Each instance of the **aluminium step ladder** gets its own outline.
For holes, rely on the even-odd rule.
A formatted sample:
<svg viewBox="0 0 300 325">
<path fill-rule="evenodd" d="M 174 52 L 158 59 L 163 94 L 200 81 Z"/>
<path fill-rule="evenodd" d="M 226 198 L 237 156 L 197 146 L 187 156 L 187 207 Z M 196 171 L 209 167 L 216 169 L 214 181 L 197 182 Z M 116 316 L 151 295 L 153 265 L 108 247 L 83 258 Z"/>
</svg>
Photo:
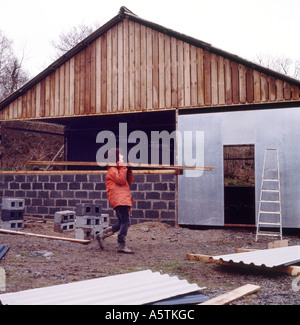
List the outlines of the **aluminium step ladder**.
<svg viewBox="0 0 300 325">
<path fill-rule="evenodd" d="M 274 148 L 266 148 L 264 156 L 264 163 L 262 177 L 260 198 L 258 216 L 257 222 L 256 241 L 257 241 L 259 236 L 271 236 L 280 237 L 280 240 L 282 240 L 282 221 L 281 204 L 280 183 L 279 162 L 279 158 L 278 149 Z"/>
</svg>

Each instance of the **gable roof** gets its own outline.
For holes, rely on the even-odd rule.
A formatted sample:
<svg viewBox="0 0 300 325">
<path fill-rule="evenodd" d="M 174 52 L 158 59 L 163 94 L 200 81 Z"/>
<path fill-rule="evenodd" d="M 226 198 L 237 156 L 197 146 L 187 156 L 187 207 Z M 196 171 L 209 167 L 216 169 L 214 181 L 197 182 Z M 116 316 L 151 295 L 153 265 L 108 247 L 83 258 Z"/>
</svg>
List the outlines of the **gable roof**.
<svg viewBox="0 0 300 325">
<path fill-rule="evenodd" d="M 100 37 L 113 28 L 113 27 L 126 19 L 133 22 L 149 28 L 163 34 L 194 46 L 201 49 L 206 52 L 229 60 L 234 64 L 241 65 L 243 69 L 248 68 L 256 71 L 274 79 L 272 82 L 276 79 L 288 84 L 288 87 L 294 87 L 295 91 L 292 97 L 294 101 L 300 99 L 300 81 L 261 66 L 225 51 L 214 47 L 210 44 L 172 30 L 152 22 L 143 19 L 134 14 L 125 7 L 121 7 L 119 13 L 109 21 L 82 41 L 72 49 L 66 53 L 35 77 L 0 103 L 0 110 L 2 110 L 46 78 L 79 53 L 87 48 Z M 235 69 L 239 69 L 239 67 L 235 65 Z M 275 89 L 275 84 L 271 86 Z M 242 81 L 246 83 L 247 79 Z M 251 103 L 256 101 L 250 100 Z M 211 106 L 214 103 L 210 103 Z M 252 80 L 251 83 L 255 81 Z"/>
</svg>

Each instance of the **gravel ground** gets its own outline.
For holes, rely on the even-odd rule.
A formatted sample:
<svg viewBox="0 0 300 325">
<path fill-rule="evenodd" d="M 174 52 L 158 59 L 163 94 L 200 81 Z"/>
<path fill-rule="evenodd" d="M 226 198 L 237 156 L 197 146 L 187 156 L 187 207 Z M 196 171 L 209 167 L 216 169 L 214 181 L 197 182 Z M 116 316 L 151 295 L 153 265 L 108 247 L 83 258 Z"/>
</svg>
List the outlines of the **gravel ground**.
<svg viewBox="0 0 300 325">
<path fill-rule="evenodd" d="M 242 305 L 300 305 L 300 281 L 294 276 L 257 269 L 228 266 L 188 260 L 187 253 L 214 255 L 234 253 L 236 248 L 266 249 L 269 239 L 261 239 L 256 244 L 254 230 L 245 229 L 218 229 L 196 230 L 185 228 L 174 228 L 158 222 L 148 222 L 129 227 L 127 246 L 135 251 L 135 255 L 126 255 L 117 253 L 117 239 L 115 235 L 105 240 L 105 250 L 100 250 L 96 241 L 86 245 L 70 242 L 0 233 L 0 244 L 11 247 L 8 252 L 0 262 L 0 267 L 4 268 L 6 275 L 6 292 L 12 292 L 39 287 L 67 283 L 82 280 L 147 269 L 175 275 L 206 288 L 202 293 L 212 298 L 249 283 L 261 286 L 260 291 L 237 301 L 231 304 Z M 59 236 L 60 234 L 53 232 L 53 222 L 41 223 L 35 222 L 26 222 L 24 231 Z M 289 236 L 285 235 L 284 239 L 289 239 L 289 245 L 300 245 L 299 235 Z M 61 235 L 74 238 L 76 233 L 72 232 Z"/>
</svg>

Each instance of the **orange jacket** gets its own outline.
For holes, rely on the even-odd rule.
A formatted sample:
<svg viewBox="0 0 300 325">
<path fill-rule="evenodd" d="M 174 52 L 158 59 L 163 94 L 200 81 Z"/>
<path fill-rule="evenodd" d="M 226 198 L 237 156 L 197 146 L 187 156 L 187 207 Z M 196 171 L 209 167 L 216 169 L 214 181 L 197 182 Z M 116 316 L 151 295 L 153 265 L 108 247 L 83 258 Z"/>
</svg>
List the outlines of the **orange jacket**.
<svg viewBox="0 0 300 325">
<path fill-rule="evenodd" d="M 126 206 L 132 206 L 133 201 L 131 197 L 131 194 L 129 186 L 133 183 L 133 174 L 131 170 L 123 166 L 118 167 L 109 167 L 106 177 L 105 184 L 106 184 L 107 196 L 110 204 L 113 209 L 116 207 L 121 205 Z"/>
</svg>

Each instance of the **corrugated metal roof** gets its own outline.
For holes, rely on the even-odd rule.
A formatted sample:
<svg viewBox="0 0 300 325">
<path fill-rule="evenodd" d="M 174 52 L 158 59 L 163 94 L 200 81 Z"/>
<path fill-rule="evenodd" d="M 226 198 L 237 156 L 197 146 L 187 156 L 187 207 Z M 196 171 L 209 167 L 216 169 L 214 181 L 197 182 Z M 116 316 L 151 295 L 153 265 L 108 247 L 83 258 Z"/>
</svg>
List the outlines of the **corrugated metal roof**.
<svg viewBox="0 0 300 325">
<path fill-rule="evenodd" d="M 269 268 L 275 267 L 292 265 L 300 262 L 300 246 L 291 246 L 289 247 L 285 247 L 270 249 L 254 251 L 243 253 L 228 254 L 226 255 L 213 256 L 212 258 L 216 260 L 221 260 L 225 262 L 233 263 L 237 263 L 249 265 L 271 267 Z"/>
<path fill-rule="evenodd" d="M 6 254 L 10 247 L 5 247 L 7 246 L 0 245 L 0 261 L 5 254 Z"/>
<path fill-rule="evenodd" d="M 137 305 L 146 304 L 176 296 L 198 291 L 202 289 L 195 284 L 190 284 L 185 280 L 181 280 L 176 277 L 172 277 L 166 274 L 162 275 L 158 272 L 147 271 L 142 271 L 100 278 L 82 281 L 66 284 L 29 290 L 13 293 L 9 293 L 0 295 L 1 304 L 16 305 Z"/>
</svg>

